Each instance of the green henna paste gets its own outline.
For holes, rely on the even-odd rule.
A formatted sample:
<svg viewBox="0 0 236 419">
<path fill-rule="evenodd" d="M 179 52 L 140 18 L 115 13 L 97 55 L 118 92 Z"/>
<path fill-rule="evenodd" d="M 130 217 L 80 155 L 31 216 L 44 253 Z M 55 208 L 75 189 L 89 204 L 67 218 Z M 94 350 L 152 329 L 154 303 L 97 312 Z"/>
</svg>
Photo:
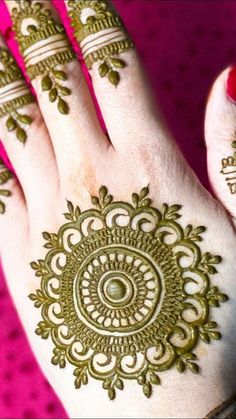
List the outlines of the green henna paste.
<svg viewBox="0 0 236 419">
<path fill-rule="evenodd" d="M 222 159 L 222 169 L 220 173 L 224 175 L 228 186 L 231 193 L 234 194 L 236 193 L 236 150 L 235 150 L 233 154 L 233 155 L 227 157 Z M 236 149 L 236 142 L 236 141 L 233 141 L 231 145 L 233 149 Z"/>
<path fill-rule="evenodd" d="M 42 77 L 41 85 L 43 90 L 48 92 L 50 102 L 57 102 L 57 106 L 60 113 L 64 114 L 68 114 L 69 110 L 65 97 L 71 94 L 71 90 L 63 85 L 67 79 L 67 74 L 58 68 L 59 65 L 63 65 L 72 61 L 75 59 L 75 54 L 66 35 L 65 31 L 62 25 L 57 22 L 53 17 L 51 11 L 45 8 L 43 2 L 33 2 L 30 0 L 15 0 L 18 7 L 12 9 L 12 14 L 13 26 L 26 66 L 27 72 L 32 80 L 38 76 Z"/>
<path fill-rule="evenodd" d="M 3 197 L 7 197 L 11 196 L 11 192 L 10 191 L 6 189 L 2 189 L 2 187 L 1 186 L 7 183 L 13 176 L 11 172 L 7 169 L 3 161 L 0 158 L 0 196 Z M 6 209 L 6 207 L 3 201 L 0 198 L 0 214 L 4 214 Z"/>
<path fill-rule="evenodd" d="M 31 93 L 26 84 L 22 74 L 14 59 L 6 48 L 0 47 L 0 118 L 6 117 L 6 126 L 8 131 L 10 132 L 14 131 L 18 140 L 25 144 L 27 138 L 26 127 L 30 125 L 32 121 L 28 115 L 20 113 L 19 110 L 28 104 L 34 102 L 34 97 Z"/>
<path fill-rule="evenodd" d="M 107 77 L 110 82 L 115 86 L 119 85 L 120 77 L 118 70 L 126 66 L 125 61 L 117 57 L 120 54 L 125 52 L 133 47 L 133 43 L 128 37 L 124 29 L 123 24 L 120 18 L 111 7 L 107 1 L 93 0 L 74 0 L 68 2 L 70 10 L 69 12 L 75 32 L 75 36 L 80 43 L 81 49 L 88 69 L 91 69 L 94 63 L 100 61 L 99 70 L 100 77 Z"/>
<path fill-rule="evenodd" d="M 221 257 L 202 252 L 199 246 L 201 235 L 206 229 L 202 226 L 195 227 L 188 225 L 184 230 L 177 221 L 181 217 L 179 213 L 181 206 L 164 204 L 160 210 L 152 206 L 148 187 L 142 189 L 139 195 L 134 192 L 131 203 L 115 201 L 103 185 L 99 192 L 99 197 L 91 197 L 94 208 L 81 212 L 80 208 L 68 201 L 68 213 L 64 214 L 67 221 L 59 230 L 58 234 L 43 233 L 48 252 L 44 260 L 30 263 L 37 277 L 41 277 L 41 288 L 29 296 L 37 308 L 41 308 L 42 319 L 37 326 L 36 333 L 44 339 L 51 337 L 55 346 L 53 352 L 52 363 L 64 369 L 67 362 L 74 366 L 75 387 L 80 388 L 82 384 L 87 384 L 89 377 L 100 380 L 110 399 L 114 399 L 118 390 L 123 390 L 125 379 L 134 379 L 141 386 L 145 396 L 150 398 L 153 385 L 160 384 L 160 372 L 175 366 L 180 373 L 188 369 L 194 373 L 199 373 L 197 358 L 193 351 L 200 340 L 207 343 L 221 338 L 216 322 L 211 319 L 212 313 L 211 307 L 217 307 L 228 298 L 216 286 L 212 285 L 210 277 L 217 272 L 215 265 L 221 262 Z"/>
</svg>

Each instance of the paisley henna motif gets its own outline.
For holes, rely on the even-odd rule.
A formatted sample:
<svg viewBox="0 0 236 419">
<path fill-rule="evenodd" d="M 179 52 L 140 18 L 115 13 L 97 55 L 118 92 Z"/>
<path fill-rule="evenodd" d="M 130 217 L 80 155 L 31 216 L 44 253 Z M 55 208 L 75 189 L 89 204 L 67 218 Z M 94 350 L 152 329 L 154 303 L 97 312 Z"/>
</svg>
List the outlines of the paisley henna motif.
<svg viewBox="0 0 236 419">
<path fill-rule="evenodd" d="M 104 185 L 99 192 L 99 197 L 92 197 L 93 208 L 83 212 L 68 201 L 68 213 L 64 214 L 67 222 L 62 226 L 57 234 L 43 233 L 48 251 L 45 260 L 39 260 L 30 264 L 41 279 L 41 288 L 29 296 L 41 310 L 43 320 L 37 325 L 36 333 L 44 339 L 51 337 L 55 346 L 52 359 L 53 364 L 64 368 L 68 362 L 74 365 L 75 387 L 87 384 L 89 376 L 102 381 L 103 388 L 107 390 L 110 399 L 114 399 L 118 390 L 123 390 L 125 379 L 134 379 L 141 386 L 146 397 L 151 397 L 152 386 L 160 383 L 160 372 L 175 366 L 180 373 L 188 369 L 197 374 L 199 370 L 193 350 L 200 340 L 209 343 L 213 339 L 219 340 L 222 336 L 217 330 L 217 324 L 212 319 L 212 307 L 217 307 L 228 298 L 211 283 L 210 276 L 217 272 L 215 265 L 221 262 L 221 257 L 201 252 L 199 245 L 201 235 L 206 229 L 202 226 L 195 227 L 188 225 L 184 230 L 177 221 L 181 206 L 164 204 L 160 210 L 152 207 L 148 188 L 143 188 L 138 196 L 135 192 L 132 197 L 133 203 L 114 201 Z"/>
</svg>

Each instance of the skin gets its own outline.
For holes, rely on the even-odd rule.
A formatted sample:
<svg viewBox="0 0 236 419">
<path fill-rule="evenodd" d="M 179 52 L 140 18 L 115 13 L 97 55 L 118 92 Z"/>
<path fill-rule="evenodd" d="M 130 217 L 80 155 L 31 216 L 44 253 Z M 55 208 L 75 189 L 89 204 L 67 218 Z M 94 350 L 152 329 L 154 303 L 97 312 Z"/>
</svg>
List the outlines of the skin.
<svg viewBox="0 0 236 419">
<path fill-rule="evenodd" d="M 206 191 L 184 159 L 163 123 L 159 112 L 153 104 L 152 97 L 135 51 L 133 50 L 121 55 L 128 65 L 122 71 L 120 84 L 116 89 L 105 79 L 99 78 L 96 63 L 91 72 L 95 92 L 109 135 L 109 139 L 101 129 L 85 78 L 77 60 L 61 68 L 68 73 L 67 85 L 74 92 L 67 99 L 71 113 L 66 117 L 59 114 L 54 104 L 49 103 L 47 94 L 41 93 L 40 76 L 32 82 L 38 103 L 28 105 L 23 109 L 34 120 L 27 131 L 28 139 L 25 147 L 14 138 L 14 134 L 6 131 L 4 119 L 0 121 L 0 135 L 18 178 L 7 182 L 13 197 L 7 200 L 7 212 L 0 220 L 0 243 L 2 264 L 6 275 L 8 286 L 35 355 L 43 371 L 64 405 L 70 417 L 191 417 L 203 417 L 212 409 L 234 394 L 236 390 L 235 376 L 236 364 L 236 328 L 234 320 L 236 312 L 235 261 L 236 240 L 235 227 L 236 208 L 234 195 L 230 193 L 223 177 L 220 173 L 221 159 L 231 153 L 231 144 L 236 126 L 236 109 L 226 96 L 225 85 L 228 69 L 219 77 L 214 86 L 208 102 L 206 117 L 206 141 L 208 153 L 208 170 L 211 183 L 217 198 Z M 130 201 L 130 195 L 150 183 L 150 194 L 154 206 L 159 207 L 163 202 L 183 204 L 181 223 L 208 226 L 201 249 L 222 255 L 223 261 L 218 268 L 219 273 L 214 277 L 214 284 L 219 286 L 230 297 L 230 301 L 214 312 L 214 319 L 218 322 L 224 340 L 209 345 L 199 344 L 195 351 L 199 358 L 202 373 L 196 376 L 188 372 L 181 376 L 174 368 L 161 374 L 162 383 L 148 401 L 134 382 L 127 381 L 125 390 L 111 403 L 98 381 L 90 380 L 89 385 L 77 391 L 73 383 L 72 368 L 68 367 L 64 370 L 55 367 L 50 363 L 52 346 L 51 342 L 39 339 L 33 331 L 41 316 L 27 296 L 38 288 L 39 282 L 29 265 L 32 260 L 43 259 L 46 253 L 42 231 L 56 232 L 64 222 L 63 214 L 66 210 L 66 198 L 84 210 L 91 207 L 90 195 L 96 195 L 102 183 L 116 199 Z M 11 12 L 15 1 L 4 1 Z M 51 8 L 50 2 L 43 1 Z"/>
</svg>

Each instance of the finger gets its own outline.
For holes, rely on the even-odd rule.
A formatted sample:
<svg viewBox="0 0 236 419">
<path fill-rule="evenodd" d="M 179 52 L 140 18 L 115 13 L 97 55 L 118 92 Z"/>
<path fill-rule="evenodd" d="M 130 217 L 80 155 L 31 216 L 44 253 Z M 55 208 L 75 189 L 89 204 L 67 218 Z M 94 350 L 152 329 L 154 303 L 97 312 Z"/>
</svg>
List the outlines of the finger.
<svg viewBox="0 0 236 419">
<path fill-rule="evenodd" d="M 79 64 L 57 14 L 50 1 L 17 1 L 7 0 L 6 3 L 11 14 L 14 29 L 26 66 L 26 70 L 31 78 L 41 110 L 55 148 L 58 163 L 61 174 L 72 168 L 74 162 L 78 167 L 78 159 L 90 145 L 90 151 L 100 146 L 99 139 L 105 138 L 102 133 L 92 101 L 88 87 L 84 78 Z"/>
<path fill-rule="evenodd" d="M 144 132 L 147 128 L 147 136 L 151 140 L 153 128 L 156 123 L 156 115 L 149 90 L 138 58 L 132 42 L 125 30 L 120 18 L 111 6 L 110 1 L 67 0 L 66 3 L 74 30 L 88 69 L 90 70 L 96 95 L 111 139 L 115 147 L 123 147 L 143 141 L 140 137 L 140 129 Z"/>
<path fill-rule="evenodd" d="M 4 246 L 11 236 L 12 237 L 17 238 L 22 231 L 27 231 L 27 210 L 26 206 L 23 192 L 17 180 L 5 165 L 2 159 L 0 157 L 0 233 L 0 248 L 2 252 Z M 13 224 L 14 226 L 14 235 L 12 235 L 13 231 Z M 20 219 L 20 223 L 16 221 Z"/>
<path fill-rule="evenodd" d="M 231 69 L 227 69 L 218 77 L 213 86 L 207 106 L 205 124 L 205 133 L 207 149 L 207 159 L 209 178 L 213 189 L 227 210 L 236 218 L 236 128 L 236 71 Z"/>
<path fill-rule="evenodd" d="M 0 65 L 1 71 L 0 76 L 0 133 L 4 146 L 11 161 L 24 191 L 30 215 L 31 214 L 43 215 L 42 200 L 48 200 L 53 195 L 57 179 L 57 169 L 53 149 L 49 138 L 47 129 L 43 121 L 41 114 L 32 94 L 27 86 L 22 74 L 13 58 L 1 39 L 0 40 Z M 45 182 L 45 173 L 48 173 L 47 182 Z"/>
</svg>

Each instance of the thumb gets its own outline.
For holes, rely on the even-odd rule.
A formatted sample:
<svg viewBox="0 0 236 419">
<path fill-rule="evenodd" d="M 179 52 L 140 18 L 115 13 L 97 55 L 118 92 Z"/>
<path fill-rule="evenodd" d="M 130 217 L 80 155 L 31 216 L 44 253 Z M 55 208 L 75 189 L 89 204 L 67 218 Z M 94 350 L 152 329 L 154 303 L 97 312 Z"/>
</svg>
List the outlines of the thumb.
<svg viewBox="0 0 236 419">
<path fill-rule="evenodd" d="M 236 68 L 228 68 L 218 77 L 213 86 L 206 109 L 205 128 L 205 135 L 207 150 L 207 161 L 208 173 L 211 185 L 216 195 L 236 221 Z"/>
</svg>

